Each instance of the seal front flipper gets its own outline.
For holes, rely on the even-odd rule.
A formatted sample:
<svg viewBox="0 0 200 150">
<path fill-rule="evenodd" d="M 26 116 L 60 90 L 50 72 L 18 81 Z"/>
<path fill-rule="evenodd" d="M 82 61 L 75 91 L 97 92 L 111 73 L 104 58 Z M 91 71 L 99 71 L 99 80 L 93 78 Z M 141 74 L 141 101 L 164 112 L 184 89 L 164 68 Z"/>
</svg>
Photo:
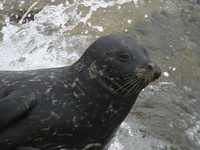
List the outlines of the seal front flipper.
<svg viewBox="0 0 200 150">
<path fill-rule="evenodd" d="M 25 89 L 16 89 L 12 90 L 11 90 L 4 93 L 4 98 L 3 96 L 0 100 L 0 130 L 1 130 L 14 121 L 18 118 L 23 116 L 24 115 L 31 109 L 36 105 L 36 100 L 37 102 L 35 95 L 32 91 Z"/>
</svg>

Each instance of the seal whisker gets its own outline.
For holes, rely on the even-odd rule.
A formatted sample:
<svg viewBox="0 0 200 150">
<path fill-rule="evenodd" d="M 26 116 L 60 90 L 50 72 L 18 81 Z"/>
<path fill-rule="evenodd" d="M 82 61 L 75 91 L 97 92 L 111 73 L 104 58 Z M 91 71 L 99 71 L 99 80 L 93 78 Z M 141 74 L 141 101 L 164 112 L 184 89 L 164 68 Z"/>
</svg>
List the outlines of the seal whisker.
<svg viewBox="0 0 200 150">
<path fill-rule="evenodd" d="M 136 86 L 136 88 L 137 90 L 139 86 L 144 80 L 141 78 Z"/>
<path fill-rule="evenodd" d="M 139 79 L 134 77 L 133 79 L 128 79 L 130 80 L 123 82 L 126 84 L 123 84 L 120 88 L 115 91 L 116 92 L 120 90 L 122 91 L 120 92 L 124 92 L 124 91 L 128 90 L 128 92 L 125 94 L 128 95 L 134 88 L 136 84 L 137 86 L 138 82 L 140 82 L 141 79 L 137 80 Z M 132 89 L 130 90 L 127 89 Z"/>
<path fill-rule="evenodd" d="M 135 91 L 139 92 L 140 91 L 143 84 L 143 80 L 141 79 L 138 83 L 135 88 Z"/>
<path fill-rule="evenodd" d="M 136 91 L 137 89 L 138 83 L 139 85 L 142 81 L 142 79 L 141 79 L 137 80 L 138 81 L 134 84 L 135 85 L 131 87 L 128 91 L 126 95 L 129 95 L 127 94 L 131 93 L 131 91 Z"/>
<path fill-rule="evenodd" d="M 124 76 L 126 77 L 133 76 L 137 76 L 135 72 L 131 73 L 129 73 Z"/>
<path fill-rule="evenodd" d="M 132 86 L 132 85 L 137 83 L 139 81 L 137 80 L 133 80 L 135 81 L 130 81 L 123 86 L 123 88 L 122 92 L 128 89 L 130 89 L 128 88 Z"/>
<path fill-rule="evenodd" d="M 115 34 L 118 35 L 119 39 L 117 38 L 112 38 L 115 40 L 120 43 L 124 46 L 127 47 L 127 45 L 124 39 L 120 34 Z M 120 39 L 122 40 L 119 40 Z"/>
<path fill-rule="evenodd" d="M 143 79 L 139 79 L 137 83 L 133 86 L 131 90 L 137 91 L 139 85 L 141 84 L 142 80 Z"/>
<path fill-rule="evenodd" d="M 135 75 L 133 75 L 128 77 L 127 77 L 123 80 L 127 80 L 130 79 L 139 78 Z"/>
<path fill-rule="evenodd" d="M 138 79 L 138 78 L 136 74 L 131 74 L 133 75 L 130 75 L 126 77 L 125 77 L 123 81 L 124 81 L 124 83 L 129 80 L 133 80 Z"/>
<path fill-rule="evenodd" d="M 114 91 L 114 92 L 118 92 L 119 91 L 122 90 L 122 93 L 126 89 L 125 87 L 126 87 L 126 85 L 128 85 L 129 84 L 129 82 L 128 83 L 122 85 L 121 87 L 118 88 L 117 90 Z M 123 89 L 123 90 L 122 89 Z"/>
<path fill-rule="evenodd" d="M 137 81 L 138 79 L 134 77 L 132 78 L 131 78 L 127 80 L 125 80 L 123 84 L 120 88 L 115 91 L 116 92 L 122 89 L 123 89 L 122 92 L 126 90 L 135 83 L 137 83 Z"/>
<path fill-rule="evenodd" d="M 126 81 L 125 84 L 124 82 L 122 86 L 121 86 L 116 90 L 113 92 L 117 92 L 121 90 L 122 93 L 123 91 L 124 93 L 125 89 L 126 91 L 129 86 L 133 81 L 131 79 L 130 81 Z"/>
<path fill-rule="evenodd" d="M 125 84 L 129 82 L 132 81 L 132 82 L 138 80 L 138 78 L 130 78 L 126 80 L 122 83 Z"/>
</svg>

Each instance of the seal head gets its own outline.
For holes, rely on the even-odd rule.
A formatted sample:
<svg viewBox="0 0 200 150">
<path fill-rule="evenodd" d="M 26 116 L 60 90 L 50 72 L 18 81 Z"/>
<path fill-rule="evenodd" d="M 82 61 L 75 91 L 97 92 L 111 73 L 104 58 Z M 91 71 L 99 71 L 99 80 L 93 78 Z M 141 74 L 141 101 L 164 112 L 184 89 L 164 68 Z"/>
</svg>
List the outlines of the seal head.
<svg viewBox="0 0 200 150">
<path fill-rule="evenodd" d="M 110 88 L 117 92 L 122 92 L 126 96 L 132 93 L 138 93 L 144 88 L 151 82 L 159 78 L 161 74 L 161 70 L 149 57 L 149 55 L 145 48 L 139 45 L 136 40 L 129 36 L 124 35 L 110 34 L 112 35 L 105 36 L 100 38 L 92 44 L 81 58 L 80 61 L 84 63 L 88 68 L 91 78 L 94 78 L 96 76 L 100 76 L 105 79 L 102 80 L 106 81 L 110 80 L 112 84 L 110 84 Z"/>
</svg>

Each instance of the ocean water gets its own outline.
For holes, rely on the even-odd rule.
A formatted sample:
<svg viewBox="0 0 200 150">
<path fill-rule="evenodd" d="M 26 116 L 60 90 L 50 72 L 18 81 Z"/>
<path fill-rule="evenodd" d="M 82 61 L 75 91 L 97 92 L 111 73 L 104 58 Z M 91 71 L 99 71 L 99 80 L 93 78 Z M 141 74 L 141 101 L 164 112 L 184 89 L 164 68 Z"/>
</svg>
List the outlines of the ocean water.
<svg viewBox="0 0 200 150">
<path fill-rule="evenodd" d="M 122 124 L 111 144 L 109 150 L 200 150 L 200 117 L 199 113 L 200 99 L 199 87 L 200 81 L 200 49 L 200 44 L 199 40 L 200 36 L 200 6 L 198 0 L 176 0 L 172 1 L 162 0 L 157 1 L 145 0 L 87 0 L 67 1 L 63 0 L 55 1 L 37 0 L 29 2 L 21 0 L 17 1 L 7 0 L 9 1 L 0 1 L 0 23 L 1 27 L 0 56 L 0 70 L 29 70 L 43 68 L 59 67 L 69 65 L 76 61 L 93 41 L 99 37 L 111 33 L 120 33 L 132 35 L 145 47 L 150 54 L 150 57 L 162 68 L 162 77 L 157 81 L 150 85 L 141 92 L 136 103 L 130 113 Z M 32 19 L 30 15 L 29 22 L 25 21 L 31 11 L 35 15 Z"/>
</svg>

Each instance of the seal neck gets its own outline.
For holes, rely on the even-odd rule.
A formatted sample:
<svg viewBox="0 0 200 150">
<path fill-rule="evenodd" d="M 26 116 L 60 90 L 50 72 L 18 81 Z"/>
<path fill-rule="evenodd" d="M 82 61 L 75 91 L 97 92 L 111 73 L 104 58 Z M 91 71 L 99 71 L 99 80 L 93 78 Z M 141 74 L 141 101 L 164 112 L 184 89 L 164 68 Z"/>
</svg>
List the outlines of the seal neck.
<svg viewBox="0 0 200 150">
<path fill-rule="evenodd" d="M 139 93 L 135 93 L 127 96 L 125 96 L 122 92 L 115 90 L 120 87 L 117 80 L 109 76 L 104 72 L 97 67 L 94 63 L 89 66 L 86 66 L 83 62 L 79 61 L 74 64 L 73 65 L 73 69 L 74 77 L 72 73 L 72 75 L 74 78 L 72 82 L 74 86 L 70 90 L 77 101 L 76 103 L 78 107 L 81 101 L 81 108 L 87 110 L 91 109 L 92 108 L 87 106 L 92 106 L 94 113 L 93 113 L 95 120 L 98 120 L 104 126 L 108 126 L 115 124 L 120 124 L 128 114 L 136 100 Z M 111 120 L 113 124 L 109 124 Z M 77 77 L 77 73 L 78 75 L 78 80 Z M 103 120 L 100 118 L 104 118 Z"/>
</svg>

